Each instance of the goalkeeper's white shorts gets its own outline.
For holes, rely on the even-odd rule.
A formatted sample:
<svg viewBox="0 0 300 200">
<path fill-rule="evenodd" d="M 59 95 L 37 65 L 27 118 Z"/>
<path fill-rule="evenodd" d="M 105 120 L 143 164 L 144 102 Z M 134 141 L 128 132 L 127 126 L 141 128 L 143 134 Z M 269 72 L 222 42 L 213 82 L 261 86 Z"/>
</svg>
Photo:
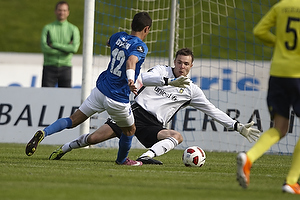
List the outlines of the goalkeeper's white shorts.
<svg viewBox="0 0 300 200">
<path fill-rule="evenodd" d="M 124 103 L 118 102 L 106 96 L 102 93 L 100 92 L 98 88 L 95 87 L 91 92 L 91 93 L 88 97 L 82 104 L 79 108 L 79 110 L 83 112 L 86 116 L 91 117 L 95 112 L 102 113 L 103 111 L 107 111 L 113 121 L 115 121 L 118 126 L 121 127 L 128 127 L 134 124 L 134 119 L 130 104 L 131 103 Z"/>
</svg>

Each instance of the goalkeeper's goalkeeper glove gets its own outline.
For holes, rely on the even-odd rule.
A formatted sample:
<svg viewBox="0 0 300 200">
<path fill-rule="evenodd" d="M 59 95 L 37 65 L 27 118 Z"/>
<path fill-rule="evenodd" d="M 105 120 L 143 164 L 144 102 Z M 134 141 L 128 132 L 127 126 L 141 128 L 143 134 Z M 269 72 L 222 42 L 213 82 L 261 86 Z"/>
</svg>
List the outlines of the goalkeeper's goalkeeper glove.
<svg viewBox="0 0 300 200">
<path fill-rule="evenodd" d="M 189 78 L 188 78 L 184 76 L 179 76 L 181 77 L 170 79 L 165 79 L 166 84 L 164 85 L 170 85 L 176 87 L 185 88 L 189 86 L 190 85 L 190 81 Z"/>
<path fill-rule="evenodd" d="M 247 138 L 247 140 L 251 143 L 253 141 L 258 141 L 256 140 L 260 137 L 259 133 L 261 132 L 257 129 L 253 128 L 250 127 L 255 123 L 253 121 L 249 123 L 244 125 L 238 122 L 236 122 L 234 126 L 234 130 L 238 131 L 238 132 L 246 138 Z"/>
</svg>

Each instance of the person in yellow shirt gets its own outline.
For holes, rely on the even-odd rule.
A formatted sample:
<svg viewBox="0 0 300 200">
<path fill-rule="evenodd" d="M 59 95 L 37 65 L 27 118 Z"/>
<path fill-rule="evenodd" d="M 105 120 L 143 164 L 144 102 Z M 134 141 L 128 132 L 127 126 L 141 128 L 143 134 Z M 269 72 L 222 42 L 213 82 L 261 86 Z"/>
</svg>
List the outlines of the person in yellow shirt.
<svg viewBox="0 0 300 200">
<path fill-rule="evenodd" d="M 289 115 L 291 106 L 298 118 L 300 115 L 300 31 L 300 0 L 282 0 L 274 5 L 253 29 L 254 35 L 262 41 L 266 45 L 274 48 L 270 71 L 270 75 L 267 98 L 267 103 L 269 110 L 271 119 L 275 125 L 261 135 L 260 140 L 248 151 L 237 154 L 237 180 L 243 188 L 247 188 L 250 181 L 250 171 L 252 164 L 266 152 L 272 145 L 276 143 L 287 134 L 289 121 Z M 300 194 L 300 187 L 298 181 L 300 173 L 300 142 L 299 139 L 294 149 L 291 166 L 282 187 L 283 192 L 295 194 Z M 275 27 L 275 35 L 270 31 L 271 27 Z"/>
</svg>

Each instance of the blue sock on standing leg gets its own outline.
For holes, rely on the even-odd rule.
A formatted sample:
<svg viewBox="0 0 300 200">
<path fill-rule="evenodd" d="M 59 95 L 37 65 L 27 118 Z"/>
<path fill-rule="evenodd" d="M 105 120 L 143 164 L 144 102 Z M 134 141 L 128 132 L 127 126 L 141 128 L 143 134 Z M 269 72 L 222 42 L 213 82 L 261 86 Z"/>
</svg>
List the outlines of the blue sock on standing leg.
<svg viewBox="0 0 300 200">
<path fill-rule="evenodd" d="M 127 136 L 122 133 L 119 141 L 119 148 L 116 162 L 119 164 L 123 164 L 125 161 L 128 155 L 129 151 L 130 150 L 132 141 L 133 135 L 131 136 Z"/>
<path fill-rule="evenodd" d="M 71 128 L 72 126 L 72 120 L 69 118 L 61 118 L 55 121 L 55 122 L 48 126 L 44 129 L 45 135 L 46 136 L 48 136 L 65 129 L 67 128 Z"/>
</svg>

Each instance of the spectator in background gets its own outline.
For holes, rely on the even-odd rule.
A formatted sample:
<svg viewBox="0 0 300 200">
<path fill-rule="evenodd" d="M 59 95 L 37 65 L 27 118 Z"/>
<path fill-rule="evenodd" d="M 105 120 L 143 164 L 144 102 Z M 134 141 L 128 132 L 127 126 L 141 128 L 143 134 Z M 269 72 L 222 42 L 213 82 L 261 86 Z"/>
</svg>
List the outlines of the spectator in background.
<svg viewBox="0 0 300 200">
<path fill-rule="evenodd" d="M 77 52 L 80 45 L 80 33 L 78 27 L 68 22 L 69 10 L 69 4 L 65 1 L 59 1 L 56 5 L 55 10 L 56 20 L 53 22 L 45 26 L 42 31 L 41 42 L 41 47 L 44 57 L 43 69 L 42 82 L 42 87 L 56 87 L 54 86 L 69 88 L 71 87 L 72 65 L 71 61 L 73 54 Z"/>
</svg>

